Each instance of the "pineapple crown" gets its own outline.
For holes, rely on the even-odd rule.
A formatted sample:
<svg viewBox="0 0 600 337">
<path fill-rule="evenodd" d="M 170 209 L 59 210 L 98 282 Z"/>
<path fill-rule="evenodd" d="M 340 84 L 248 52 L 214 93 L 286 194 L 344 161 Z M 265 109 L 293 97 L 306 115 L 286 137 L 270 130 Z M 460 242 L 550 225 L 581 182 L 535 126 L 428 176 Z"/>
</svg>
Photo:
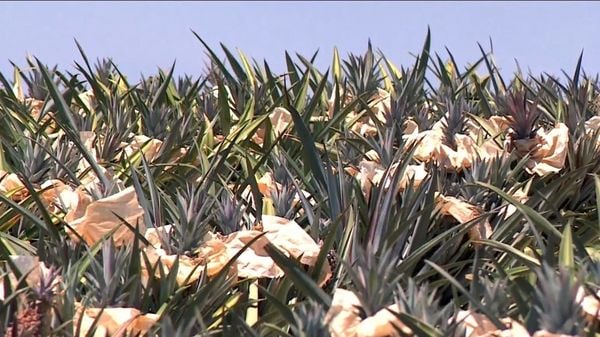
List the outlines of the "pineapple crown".
<svg viewBox="0 0 600 337">
<path fill-rule="evenodd" d="M 498 98 L 498 107 L 501 115 L 507 116 L 515 139 L 529 139 L 534 137 L 537 130 L 536 125 L 540 116 L 540 111 L 538 108 L 536 103 L 528 99 L 527 92 L 523 89 L 516 89 L 512 92 L 510 92 Z"/>
</svg>

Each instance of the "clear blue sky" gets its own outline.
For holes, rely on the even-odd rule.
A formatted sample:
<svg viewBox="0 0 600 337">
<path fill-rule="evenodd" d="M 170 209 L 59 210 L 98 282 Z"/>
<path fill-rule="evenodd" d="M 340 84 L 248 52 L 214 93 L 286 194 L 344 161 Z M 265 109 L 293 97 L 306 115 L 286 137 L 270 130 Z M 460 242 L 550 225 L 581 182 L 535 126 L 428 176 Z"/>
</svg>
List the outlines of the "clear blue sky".
<svg viewBox="0 0 600 337">
<path fill-rule="evenodd" d="M 77 38 L 92 61 L 99 57 L 111 57 L 129 77 L 139 78 L 139 73 L 152 74 L 159 67 L 168 68 L 175 58 L 177 74 L 188 73 L 196 76 L 202 72 L 206 59 L 203 47 L 190 31 L 195 31 L 217 50 L 221 41 L 232 50 L 239 48 L 247 55 L 261 61 L 265 58 L 277 72 L 283 69 L 285 50 L 309 56 L 319 48 L 318 64 L 325 68 L 330 64 L 333 47 L 337 46 L 342 54 L 364 52 L 368 39 L 394 62 L 408 66 L 413 59 L 410 53 L 418 52 L 422 46 L 428 25 L 432 28 L 432 48 L 445 57 L 444 46 L 448 47 L 462 66 L 480 57 L 477 41 L 489 49 L 489 37 L 493 40 L 495 60 L 505 73 L 513 73 L 516 59 L 525 71 L 559 73 L 561 69 L 571 72 L 582 49 L 584 49 L 584 68 L 588 74 L 600 73 L 600 3 L 588 2 L 282 2 L 34 2 L 26 3 L 2 2 L 0 6 L 0 72 L 12 71 L 9 59 L 24 67 L 26 54 L 30 53 L 50 65 L 58 64 L 60 69 L 72 70 L 74 60 L 81 61 L 73 39 Z"/>
</svg>

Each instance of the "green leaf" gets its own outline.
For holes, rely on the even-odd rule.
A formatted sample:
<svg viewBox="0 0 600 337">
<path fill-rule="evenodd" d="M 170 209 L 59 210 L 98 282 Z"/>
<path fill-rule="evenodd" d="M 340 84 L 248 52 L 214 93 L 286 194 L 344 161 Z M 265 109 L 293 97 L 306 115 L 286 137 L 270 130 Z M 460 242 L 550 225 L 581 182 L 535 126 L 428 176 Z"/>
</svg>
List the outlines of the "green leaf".
<svg viewBox="0 0 600 337">
<path fill-rule="evenodd" d="M 490 184 L 482 182 L 477 182 L 477 184 L 493 191 L 512 204 L 525 216 L 530 223 L 536 227 L 541 229 L 559 239 L 562 237 L 561 233 L 545 218 L 540 214 L 530 207 L 523 204 L 505 192 L 494 186 Z"/>
<path fill-rule="evenodd" d="M 519 250 L 514 247 L 504 243 L 496 241 L 490 240 L 472 240 L 473 243 L 477 243 L 486 245 L 511 255 L 515 258 L 519 259 L 524 263 L 530 266 L 531 268 L 540 267 L 541 265 L 540 261 L 533 257 Z"/>
<path fill-rule="evenodd" d="M 571 229 L 571 225 L 567 224 L 563 232 L 559 252 L 559 265 L 563 266 L 571 270 L 575 266 L 574 253 L 573 254 L 574 249 Z"/>
<path fill-rule="evenodd" d="M 596 196 L 596 210 L 598 218 L 598 228 L 600 231 L 600 177 L 599 179 L 598 175 L 594 175 L 595 190 Z"/>
<path fill-rule="evenodd" d="M 409 314 L 401 312 L 397 313 L 393 311 L 390 311 L 402 321 L 405 325 L 411 329 L 416 336 L 440 337 L 445 335 L 435 328 L 413 316 Z"/>
<path fill-rule="evenodd" d="M 158 106 L 158 102 L 166 96 L 168 96 L 168 91 L 171 84 L 172 86 L 172 82 L 171 82 L 175 67 L 175 63 L 174 61 L 167 75 L 162 81 L 161 85 L 156 92 L 148 108 L 152 109 L 157 107 Z"/>
<path fill-rule="evenodd" d="M 286 256 L 275 246 L 271 242 L 264 248 L 273 260 L 286 274 L 293 282 L 295 287 L 296 287 L 308 296 L 317 301 L 328 309 L 331 303 L 331 299 L 316 283 L 304 270 L 302 266 L 297 261 Z"/>
<path fill-rule="evenodd" d="M 459 282 L 453 277 L 445 270 L 443 268 L 429 260 L 425 260 L 425 263 L 429 265 L 448 281 L 465 296 L 469 299 L 469 304 L 474 307 L 478 309 L 489 318 L 494 325 L 499 328 L 504 328 L 504 324 L 500 321 L 501 320 L 488 310 L 487 307 L 481 304 L 479 299 L 474 298 L 469 291 L 466 290 L 460 282 Z"/>
<path fill-rule="evenodd" d="M 110 182 L 103 172 L 96 160 L 83 144 L 77 130 L 76 124 L 74 120 L 69 106 L 66 102 L 53 81 L 46 68 L 37 58 L 36 60 L 49 92 L 57 108 L 57 114 L 61 116 L 66 121 L 67 125 L 63 125 L 59 120 L 55 118 L 56 122 L 75 145 L 94 171 L 106 189 L 110 186 Z"/>
<path fill-rule="evenodd" d="M 220 43 L 221 47 L 225 53 L 229 63 L 232 67 L 240 83 L 241 82 L 242 83 L 246 82 L 248 77 L 242 67 L 236 59 L 234 55 L 226 48 L 224 44 Z"/>
<path fill-rule="evenodd" d="M 338 50 L 335 46 L 334 49 L 333 54 L 332 69 L 333 81 L 336 83 L 340 83 L 341 79 L 342 73 L 340 58 Z"/>
<path fill-rule="evenodd" d="M 314 176 L 322 187 L 326 186 L 326 181 L 323 163 L 318 152 L 312 135 L 298 111 L 292 106 L 288 104 L 290 113 L 292 117 L 296 131 L 303 142 L 302 150 L 305 162 L 309 165 Z M 285 95 L 288 99 L 289 95 Z"/>
</svg>

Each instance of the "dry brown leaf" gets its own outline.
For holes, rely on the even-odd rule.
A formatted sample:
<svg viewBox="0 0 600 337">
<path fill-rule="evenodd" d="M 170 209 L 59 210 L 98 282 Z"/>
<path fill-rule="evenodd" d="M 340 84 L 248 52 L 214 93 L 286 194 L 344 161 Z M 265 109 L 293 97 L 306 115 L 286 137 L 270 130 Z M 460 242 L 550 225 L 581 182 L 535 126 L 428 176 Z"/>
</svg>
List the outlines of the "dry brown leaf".
<svg viewBox="0 0 600 337">
<path fill-rule="evenodd" d="M 487 336 L 491 332 L 496 332 L 500 330 L 487 318 L 487 316 L 470 311 L 461 310 L 457 313 L 456 318 L 457 322 L 461 323 L 465 329 L 465 337 L 474 337 Z"/>
<path fill-rule="evenodd" d="M 132 138 L 131 144 L 123 142 L 121 145 L 125 154 L 129 157 L 131 157 L 137 153 L 141 153 L 147 162 L 151 163 L 157 160 L 160 154 L 162 147 L 163 141 L 143 135 L 137 135 L 131 134 Z M 168 159 L 168 162 L 178 162 L 181 158 L 187 154 L 188 150 L 185 148 L 179 148 L 178 152 L 174 152 Z M 172 166 L 165 166 L 165 170 L 167 170 Z M 194 162 L 193 164 L 198 164 Z"/>
<path fill-rule="evenodd" d="M 372 137 L 377 134 L 377 128 L 375 123 L 371 117 L 373 115 L 364 113 L 366 111 L 358 111 L 360 112 L 353 111 L 347 115 L 345 119 L 346 123 L 352 123 L 351 130 L 363 136 Z M 378 87 L 378 92 L 370 99 L 369 108 L 379 122 L 384 123 L 386 122 L 386 115 L 388 114 L 390 107 L 390 94 L 386 91 Z M 331 109 L 331 105 L 329 115 L 332 119 Z M 357 117 L 362 113 L 364 114 L 357 120 Z"/>
<path fill-rule="evenodd" d="M 82 141 L 83 146 L 95 156 L 96 153 L 94 145 L 97 139 L 96 134 L 92 131 L 81 131 L 79 132 L 81 143 Z M 87 164 L 87 161 L 85 161 L 85 164 Z"/>
<path fill-rule="evenodd" d="M 263 196 L 267 198 L 271 198 L 272 191 L 282 191 L 283 185 L 276 181 L 275 180 L 271 172 L 266 172 L 257 182 L 258 188 L 260 192 Z M 242 198 L 251 201 L 253 197 L 250 186 L 248 186 L 242 194 Z M 300 202 L 300 197 L 295 193 L 293 201 L 293 207 Z M 310 199 L 310 193 L 302 189 L 301 192 L 307 199 Z M 314 200 L 311 200 L 311 203 L 314 204 Z"/>
<path fill-rule="evenodd" d="M 100 170 L 107 179 L 112 186 L 105 186 L 94 170 L 92 170 L 87 164 L 85 173 L 80 179 L 80 187 L 88 191 L 95 191 L 101 195 L 105 190 L 115 187 L 119 190 L 125 189 L 125 185 L 123 181 L 118 178 L 113 168 L 105 168 L 100 165 Z M 82 173 L 85 171 L 77 171 Z"/>
<path fill-rule="evenodd" d="M 456 145 L 456 149 L 454 149 L 444 143 L 444 137 L 443 130 L 445 117 L 433 125 L 431 129 L 419 132 L 417 125 L 412 121 L 407 122 L 404 136 L 406 148 L 416 143 L 416 147 L 413 156 L 416 160 L 424 162 L 433 160 L 448 169 L 460 170 L 470 168 L 474 160 L 478 158 L 485 160 L 500 156 L 504 154 L 504 150 L 491 138 L 484 141 L 481 145 L 477 145 L 474 139 L 479 139 L 478 136 L 485 137 L 489 135 L 472 122 L 469 125 L 469 135 L 459 134 L 454 134 L 454 141 Z M 495 116 L 490 119 L 490 128 L 497 128 L 499 133 L 505 126 L 506 121 L 504 117 Z"/>
<path fill-rule="evenodd" d="M 157 323 L 160 317 L 159 315 L 150 313 L 142 314 L 138 309 L 132 308 L 98 308 L 85 308 L 76 302 L 76 310 L 73 327 L 76 334 L 77 330 L 77 322 L 81 321 L 79 336 L 86 336 L 92 328 L 95 322 L 97 327 L 93 337 L 134 335 L 136 334 L 143 335 L 147 333 L 149 329 Z"/>
<path fill-rule="evenodd" d="M 288 253 L 295 259 L 299 258 L 300 263 L 310 266 L 314 266 L 316 262 L 321 249 L 305 230 L 300 227 L 295 221 L 275 216 L 267 215 L 263 215 L 262 218 L 263 231 L 266 232 L 265 237 L 280 249 Z"/>
<path fill-rule="evenodd" d="M 372 101 L 370 105 L 372 110 L 379 121 L 384 122 L 386 121 L 386 114 L 389 112 L 391 104 L 391 97 L 390 93 L 383 89 L 377 88 L 377 93 L 372 99 Z"/>
<path fill-rule="evenodd" d="M 487 139 L 489 140 L 484 141 L 481 145 L 476 148 L 478 157 L 483 160 L 489 160 L 507 155 L 506 151 L 502 148 L 492 139 Z"/>
<path fill-rule="evenodd" d="M 213 239 L 206 242 L 196 251 L 198 255 L 198 259 L 203 262 L 203 265 L 206 266 L 207 274 L 210 277 L 217 275 L 225 266 L 232 257 L 228 255 L 226 247 L 223 241 L 218 239 Z M 236 268 L 234 268 L 233 272 L 237 272 Z"/>
<path fill-rule="evenodd" d="M 406 135 L 414 134 L 418 133 L 419 128 L 417 123 L 415 121 L 411 120 L 408 120 L 404 122 L 404 129 L 403 134 Z"/>
<path fill-rule="evenodd" d="M 120 217 L 133 227 L 138 226 L 140 233 L 145 233 L 145 225 L 143 220 L 144 212 L 138 202 L 136 193 L 133 187 L 129 187 L 124 190 L 114 195 L 90 203 L 86 208 L 83 216 L 72 220 L 68 222 L 75 232 L 81 236 L 88 245 L 92 245 L 99 241 L 107 234 L 116 229 L 113 235 L 115 245 L 119 246 L 133 243 L 135 235 L 128 227 L 122 224 Z M 66 232 L 75 240 L 78 240 L 77 236 L 70 229 Z M 76 211 L 81 211 L 78 204 Z"/>
<path fill-rule="evenodd" d="M 93 190 L 101 192 L 110 187 L 108 187 L 103 185 L 100 178 L 98 177 L 96 173 L 91 167 L 87 160 L 81 160 L 78 165 L 77 169 L 77 173 L 82 175 L 79 179 L 82 186 L 86 189 L 91 191 Z M 97 162 L 101 162 L 98 157 L 96 149 L 94 145 L 97 141 L 101 145 L 104 141 L 104 136 L 97 137 L 93 131 L 82 131 L 79 133 L 83 145 Z M 100 170 L 105 177 L 119 188 L 119 190 L 125 189 L 124 183 L 118 178 L 112 167 L 107 168 L 100 166 Z"/>
<path fill-rule="evenodd" d="M 510 122 L 507 117 L 503 116 L 493 116 L 489 118 L 489 120 L 490 124 L 495 127 L 496 134 L 505 132 L 509 129 L 510 125 Z"/>
<path fill-rule="evenodd" d="M 462 224 L 469 222 L 479 217 L 482 213 L 478 207 L 453 197 L 446 197 L 442 195 L 438 195 L 436 201 L 441 210 L 441 214 L 451 216 Z M 469 237 L 473 240 L 487 239 L 491 236 L 492 232 L 491 226 L 487 220 L 481 219 L 478 224 L 472 227 L 469 231 Z"/>
<path fill-rule="evenodd" d="M 373 184 L 378 184 L 383 176 L 384 169 L 381 165 L 376 162 L 367 160 L 364 160 L 359 163 L 358 168 L 354 176 L 359 182 L 361 186 L 361 190 L 368 200 L 370 194 L 371 188 Z"/>
<path fill-rule="evenodd" d="M 30 113 L 33 118 L 37 120 L 41 114 L 41 110 L 44 104 L 44 101 L 33 98 L 25 98 L 24 102 L 26 105 L 30 105 Z"/>
<path fill-rule="evenodd" d="M 365 153 L 365 158 L 366 156 L 367 160 L 373 161 L 378 163 L 382 162 L 381 161 L 379 154 L 374 150 L 370 150 Z"/>
<path fill-rule="evenodd" d="M 479 145 L 474 140 L 489 137 L 488 133 L 479 126 L 469 120 L 469 135 L 459 134 L 454 134 L 454 141 L 456 145 L 456 150 L 453 149 L 441 142 L 439 149 L 435 154 L 438 163 L 449 169 L 461 170 L 470 168 L 476 159 L 488 160 L 505 154 L 504 150 L 495 142 L 493 138 L 488 138 Z M 505 117 L 493 116 L 489 121 L 488 127 L 495 129 L 492 137 L 494 137 L 501 133 L 507 122 Z M 439 122 L 434 125 L 433 130 L 438 130 L 439 134 L 442 135 L 442 127 Z"/>
<path fill-rule="evenodd" d="M 506 319 L 502 319 L 502 322 L 507 325 L 507 329 L 502 330 L 500 333 L 500 337 L 530 337 L 530 335 L 527 329 L 521 324 L 509 318 L 504 318 Z"/>
<path fill-rule="evenodd" d="M 57 128 L 56 123 L 52 118 L 55 114 L 51 111 L 47 111 L 42 119 L 40 121 L 39 119 L 41 115 L 43 106 L 44 106 L 44 101 L 33 98 L 25 98 L 23 102 L 27 105 L 30 105 L 30 115 L 41 125 L 47 125 L 46 131 L 49 133 L 55 132 Z"/>
<path fill-rule="evenodd" d="M 425 165 L 422 163 L 418 165 L 408 165 L 400 181 L 399 186 L 399 190 L 402 191 L 407 188 L 409 183 L 412 178 L 414 187 L 419 187 L 423 180 L 427 177 L 428 173 L 425 169 Z"/>
<path fill-rule="evenodd" d="M 178 285 L 183 286 L 192 284 L 198 280 L 204 271 L 203 261 L 202 260 L 184 255 L 168 254 L 162 249 L 146 248 L 143 252 L 153 268 L 156 268 L 154 276 L 160 278 L 161 272 L 156 266 L 160 261 L 162 268 L 162 272 L 167 276 L 173 268 L 177 261 L 177 271 L 176 280 Z M 141 273 L 142 284 L 146 285 L 149 275 L 147 267 L 143 262 Z"/>
<path fill-rule="evenodd" d="M 268 254 L 265 248 L 268 243 L 272 243 L 286 255 L 299 260 L 303 265 L 315 266 L 321 248 L 298 224 L 293 221 L 274 216 L 262 215 L 262 230 L 267 233 L 256 241 L 237 258 L 232 272 L 243 278 L 275 278 L 283 276 L 284 272 L 278 267 Z M 223 237 L 213 235 L 196 251 L 198 258 L 192 258 L 185 256 L 179 256 L 179 268 L 177 279 L 180 284 L 188 284 L 198 279 L 206 266 L 209 277 L 218 273 L 227 263 L 234 256 L 245 246 L 263 232 L 255 230 L 242 230 Z M 169 271 L 177 258 L 177 255 L 168 255 L 163 249 L 159 249 L 158 229 L 149 229 L 146 237 L 155 247 L 147 248 L 145 252 L 153 266 L 160 260 L 165 272 Z M 319 281 L 320 285 L 324 284 L 331 276 L 330 265 L 326 263 Z M 144 267 L 143 279 L 147 280 L 147 272 Z M 185 281 L 190 276 L 189 281 Z"/>
</svg>

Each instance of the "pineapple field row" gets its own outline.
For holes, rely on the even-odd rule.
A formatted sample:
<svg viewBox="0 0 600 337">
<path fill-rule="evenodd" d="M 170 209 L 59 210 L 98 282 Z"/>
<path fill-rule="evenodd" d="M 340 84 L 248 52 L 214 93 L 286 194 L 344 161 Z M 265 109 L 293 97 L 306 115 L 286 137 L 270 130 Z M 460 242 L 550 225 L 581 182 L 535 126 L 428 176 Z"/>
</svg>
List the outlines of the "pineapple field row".
<svg viewBox="0 0 600 337">
<path fill-rule="evenodd" d="M 364 54 L 341 57 L 336 49 L 328 69 L 316 69 L 315 56 L 285 55 L 286 72 L 272 73 L 268 63 L 254 61 L 223 46 L 217 52 L 196 35 L 210 59 L 202 75 L 175 78 L 174 67 L 136 81 L 124 75 L 110 58 L 91 62 L 82 49 L 73 69 L 63 71 L 30 57 L 24 69 L 14 64 L 14 74 L 0 74 L 0 336 L 303 336 L 307 337 L 466 336 L 600 336 L 600 81 L 582 71 L 580 56 L 573 74 L 557 76 L 515 73 L 511 79 L 503 78 L 491 54 L 480 46 L 481 55 L 473 64 L 458 65 L 450 52 L 442 56 L 430 51 L 430 33 L 411 66 L 397 66 L 369 44 Z"/>
</svg>

